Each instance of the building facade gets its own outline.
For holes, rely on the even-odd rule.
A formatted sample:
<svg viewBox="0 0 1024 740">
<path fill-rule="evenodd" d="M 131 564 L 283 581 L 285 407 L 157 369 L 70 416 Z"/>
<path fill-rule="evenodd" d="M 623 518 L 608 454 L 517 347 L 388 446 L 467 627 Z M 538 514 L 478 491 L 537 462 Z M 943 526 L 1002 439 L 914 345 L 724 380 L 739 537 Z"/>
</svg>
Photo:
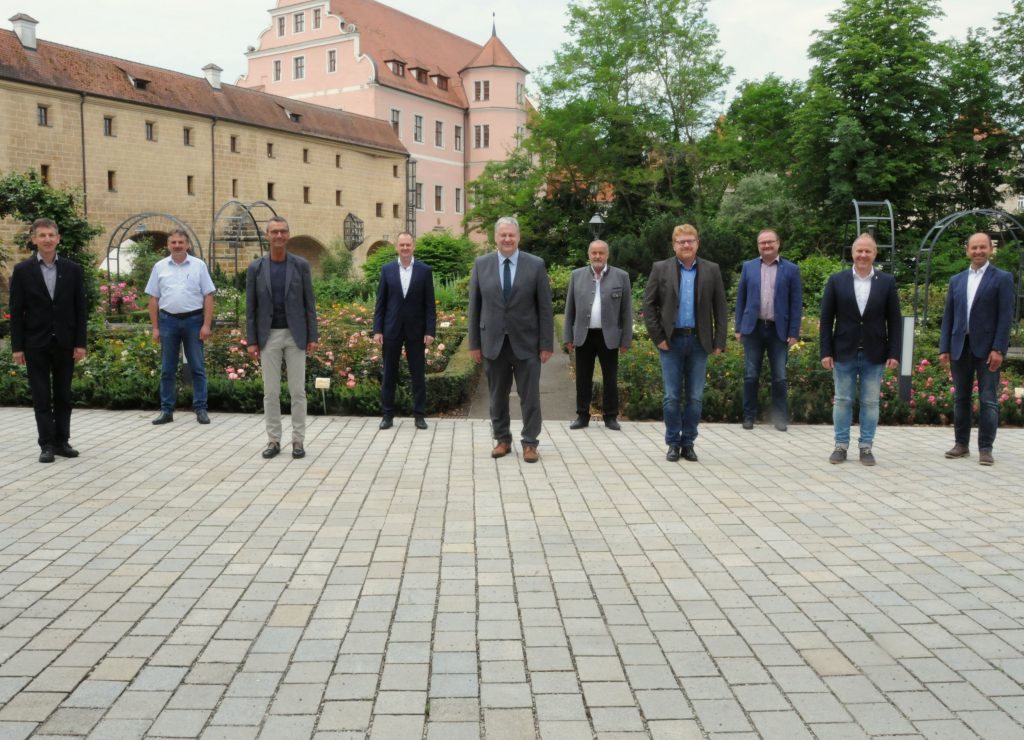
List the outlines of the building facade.
<svg viewBox="0 0 1024 740">
<path fill-rule="evenodd" d="M 106 230 L 92 245 L 99 260 L 105 252 L 111 232 L 129 217 L 142 212 L 169 213 L 192 227 L 206 252 L 214 231 L 214 217 L 227 201 L 264 202 L 289 221 L 296 249 L 318 264 L 321 250 L 343 235 L 343 223 L 350 213 L 362 222 L 363 240 L 353 251 L 358 264 L 375 245 L 392 240 L 405 224 L 407 150 L 388 124 L 375 119 L 220 83 L 218 66 L 207 65 L 204 77 L 194 77 L 35 39 L 36 21 L 21 14 L 12 19 L 14 31 L 0 31 L 0 171 L 35 170 L 52 185 L 80 187 L 83 191 L 87 218 Z M 7 245 L 23 225 L 0 221 L 0 240 Z M 257 242 L 241 260 L 242 269 L 259 249 Z M 220 266 L 230 271 L 233 259 Z"/>
<path fill-rule="evenodd" d="M 270 12 L 270 23 L 247 53 L 248 69 L 237 84 L 299 100 L 373 117 L 390 125 L 412 155 L 406 186 L 410 208 L 406 223 L 415 234 L 440 229 L 461 234 L 469 183 L 479 175 L 489 161 L 503 161 L 525 133 L 527 110 L 525 87 L 527 72 L 494 33 L 483 47 L 373 0 L 280 0 Z"/>
</svg>

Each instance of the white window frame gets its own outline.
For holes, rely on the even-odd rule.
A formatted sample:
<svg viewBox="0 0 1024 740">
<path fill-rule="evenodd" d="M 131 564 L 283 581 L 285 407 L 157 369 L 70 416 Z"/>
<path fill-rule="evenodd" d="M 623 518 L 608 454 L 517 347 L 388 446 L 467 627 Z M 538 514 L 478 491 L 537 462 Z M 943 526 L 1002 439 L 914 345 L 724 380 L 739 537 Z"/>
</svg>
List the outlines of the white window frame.
<svg viewBox="0 0 1024 740">
<path fill-rule="evenodd" d="M 434 213 L 444 213 L 444 189 L 443 185 L 435 185 L 434 190 Z"/>
<path fill-rule="evenodd" d="M 443 121 L 435 120 L 434 143 L 436 148 L 444 149 L 444 125 Z"/>
<path fill-rule="evenodd" d="M 415 206 L 416 210 L 420 211 L 424 210 L 423 205 L 423 184 L 420 182 L 415 182 Z"/>
<path fill-rule="evenodd" d="M 282 64 L 280 59 L 278 59 L 273 61 L 272 66 L 272 82 L 280 82 L 282 75 Z"/>
<path fill-rule="evenodd" d="M 300 80 L 305 79 L 305 59 L 304 55 L 301 55 L 293 57 L 293 80 Z"/>
<path fill-rule="evenodd" d="M 393 129 L 400 139 L 402 138 L 401 125 L 401 110 L 392 108 L 391 113 L 390 121 Z"/>
<path fill-rule="evenodd" d="M 282 37 L 286 35 L 287 20 L 286 16 L 282 15 L 277 18 L 277 36 Z"/>
<path fill-rule="evenodd" d="M 299 33 L 303 33 L 305 25 L 304 12 L 298 12 L 293 14 L 293 32 L 297 34 Z"/>
<path fill-rule="evenodd" d="M 454 150 L 459 152 L 463 151 L 464 145 L 464 130 L 462 125 L 455 125 L 454 130 Z"/>
<path fill-rule="evenodd" d="M 423 132 L 423 123 L 424 117 L 420 114 L 414 114 L 414 141 L 417 143 L 424 143 Z"/>
<path fill-rule="evenodd" d="M 455 187 L 455 212 L 460 214 L 463 212 L 462 201 L 462 188 Z"/>
<path fill-rule="evenodd" d="M 332 74 L 337 72 L 337 49 L 329 49 L 327 52 L 327 73 Z"/>
<path fill-rule="evenodd" d="M 322 24 L 322 9 L 316 7 L 313 11 L 312 28 L 315 30 L 320 29 Z"/>
</svg>

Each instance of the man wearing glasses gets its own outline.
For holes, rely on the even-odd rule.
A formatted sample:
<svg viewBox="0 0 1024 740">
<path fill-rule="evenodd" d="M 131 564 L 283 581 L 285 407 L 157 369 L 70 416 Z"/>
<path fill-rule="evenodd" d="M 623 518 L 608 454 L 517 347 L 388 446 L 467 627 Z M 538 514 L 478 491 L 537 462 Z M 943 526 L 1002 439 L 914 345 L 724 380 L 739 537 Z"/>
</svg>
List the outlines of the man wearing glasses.
<svg viewBox="0 0 1024 740">
<path fill-rule="evenodd" d="M 724 287 L 719 265 L 697 257 L 700 236 L 693 226 L 684 224 L 675 227 L 672 237 L 675 257 L 654 263 L 644 294 L 644 319 L 651 339 L 659 350 L 663 381 L 663 415 L 666 428 L 667 460 L 675 463 L 680 457 L 693 463 L 698 460 L 694 447 L 701 413 L 708 355 L 724 352 L 727 336 L 727 312 Z"/>
<path fill-rule="evenodd" d="M 781 243 L 777 233 L 769 228 L 758 233 L 757 242 L 759 257 L 744 263 L 737 291 L 735 318 L 735 338 L 743 343 L 745 360 L 743 395 L 743 429 L 752 430 L 758 415 L 758 396 L 759 378 L 764 356 L 768 355 L 771 378 L 772 413 L 775 429 L 786 432 L 788 421 L 786 366 L 789 348 L 798 342 L 802 315 L 802 286 L 799 269 L 794 263 L 779 256 Z"/>
</svg>

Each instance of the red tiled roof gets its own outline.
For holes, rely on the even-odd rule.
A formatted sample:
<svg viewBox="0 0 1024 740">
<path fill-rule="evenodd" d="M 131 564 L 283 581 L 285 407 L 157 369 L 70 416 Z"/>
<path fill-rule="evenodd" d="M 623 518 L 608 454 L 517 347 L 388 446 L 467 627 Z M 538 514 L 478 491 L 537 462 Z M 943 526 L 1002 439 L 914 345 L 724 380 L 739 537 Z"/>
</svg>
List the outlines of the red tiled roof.
<svg viewBox="0 0 1024 740">
<path fill-rule="evenodd" d="M 500 67 L 517 68 L 526 72 L 526 68 L 518 62 L 496 34 L 493 34 L 478 55 L 461 70 L 484 67 Z"/>
<path fill-rule="evenodd" d="M 406 154 L 407 150 L 385 121 L 272 95 L 253 89 L 224 84 L 217 91 L 202 77 L 196 77 L 40 40 L 36 51 L 25 49 L 13 32 L 0 30 L 0 79 L 4 79 L 210 117 L 298 134 L 311 135 L 342 142 Z M 129 80 L 128 76 L 149 82 L 144 89 L 139 89 Z M 285 111 L 299 115 L 299 122 L 292 121 Z"/>
<path fill-rule="evenodd" d="M 448 90 L 442 90 L 430 80 L 423 84 L 407 73 L 403 78 L 397 75 L 383 62 L 400 54 L 400 59 L 416 62 L 425 69 L 438 69 L 460 70 L 474 66 L 489 66 L 478 62 L 495 42 L 499 50 L 491 57 L 499 61 L 494 66 L 516 67 L 525 70 L 494 35 L 484 48 L 468 40 L 374 0 L 331 0 L 331 13 L 342 17 L 345 24 L 354 23 L 360 35 L 360 49 L 377 63 L 378 71 L 378 82 L 383 85 L 462 108 L 468 107 L 468 100 L 459 77 L 450 78 Z"/>
</svg>

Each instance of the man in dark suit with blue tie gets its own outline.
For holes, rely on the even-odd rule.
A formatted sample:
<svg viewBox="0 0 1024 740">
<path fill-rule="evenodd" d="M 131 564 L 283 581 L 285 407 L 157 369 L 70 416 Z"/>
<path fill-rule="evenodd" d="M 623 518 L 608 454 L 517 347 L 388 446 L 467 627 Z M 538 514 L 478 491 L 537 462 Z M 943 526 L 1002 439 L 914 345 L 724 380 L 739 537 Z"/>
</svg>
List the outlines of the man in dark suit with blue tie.
<svg viewBox="0 0 1024 740">
<path fill-rule="evenodd" d="M 414 418 L 416 429 L 426 429 L 425 349 L 433 343 L 436 332 L 436 312 L 433 281 L 431 268 L 425 263 L 414 260 L 415 242 L 409 231 L 398 234 L 396 248 L 398 259 L 385 265 L 381 270 L 374 314 L 374 340 L 383 347 L 383 374 L 381 390 L 382 419 L 379 426 L 381 430 L 393 427 L 394 399 L 399 371 L 399 364 L 404 346 L 412 382 Z"/>
<path fill-rule="evenodd" d="M 743 343 L 745 360 L 743 395 L 743 429 L 753 429 L 758 413 L 758 390 L 760 371 L 766 353 L 769 361 L 774 426 L 780 431 L 787 431 L 788 409 L 786 368 L 789 348 L 798 342 L 802 315 L 802 284 L 799 269 L 794 263 L 779 256 L 781 244 L 778 234 L 774 230 L 764 229 L 756 237 L 760 257 L 744 263 L 737 291 L 735 337 Z"/>
<path fill-rule="evenodd" d="M 994 465 L 992 450 L 999 419 L 997 392 L 1001 366 L 1008 347 L 1013 310 L 1014 288 L 1011 274 L 997 268 L 989 262 L 994 250 L 991 238 L 987 233 L 975 233 L 968 240 L 966 252 L 971 264 L 968 269 L 953 276 L 948 287 L 940 335 L 939 362 L 951 366 L 954 388 L 953 416 L 955 445 L 944 454 L 948 458 L 968 457 L 972 412 L 971 402 L 973 382 L 977 378 L 980 410 L 978 432 L 979 464 Z"/>
<path fill-rule="evenodd" d="M 53 463 L 56 455 L 67 458 L 78 457 L 79 453 L 69 444 L 72 403 L 71 391 L 74 363 L 86 358 L 87 308 L 82 268 L 76 263 L 56 254 L 60 238 L 57 223 L 41 217 L 33 222 L 29 236 L 37 252 L 14 267 L 10 282 L 11 347 L 14 363 L 26 365 L 37 426 L 41 463 Z"/>
<path fill-rule="evenodd" d="M 820 321 L 820 354 L 822 367 L 832 370 L 835 389 L 833 413 L 835 448 L 828 461 L 834 465 L 846 461 L 849 444 L 853 399 L 859 383 L 859 457 L 862 464 L 872 466 L 876 464 L 872 448 L 879 417 L 881 381 L 884 371 L 898 367 L 902 333 L 901 314 L 894 276 L 874 270 L 873 264 L 877 254 L 877 244 L 872 236 L 865 233 L 857 237 L 852 246 L 853 268 L 833 274 L 827 282 L 821 304 Z"/>
<path fill-rule="evenodd" d="M 519 249 L 520 231 L 517 219 L 507 216 L 498 219 L 495 226 L 497 251 L 477 257 L 472 271 L 469 291 L 468 334 L 470 353 L 475 363 L 483 362 L 488 383 L 492 431 L 496 444 L 490 455 L 495 458 L 505 457 L 511 450 L 509 396 L 514 378 L 520 400 L 523 423 L 522 436 L 523 460 L 529 464 L 539 461 L 537 446 L 542 424 L 539 386 L 541 365 L 550 359 L 554 346 L 553 308 L 549 280 L 543 259 Z"/>
</svg>

